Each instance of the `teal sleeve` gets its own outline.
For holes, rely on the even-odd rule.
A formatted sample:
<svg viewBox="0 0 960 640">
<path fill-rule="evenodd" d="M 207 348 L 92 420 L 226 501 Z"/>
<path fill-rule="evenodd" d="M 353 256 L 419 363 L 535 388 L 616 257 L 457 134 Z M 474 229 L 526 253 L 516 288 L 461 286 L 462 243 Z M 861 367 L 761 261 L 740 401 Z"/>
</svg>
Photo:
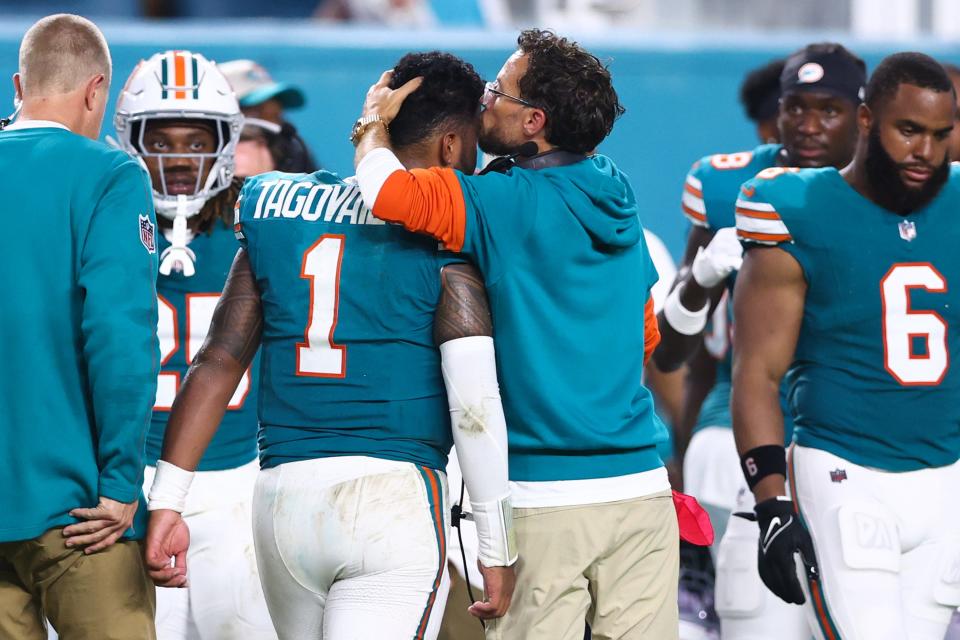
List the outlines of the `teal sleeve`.
<svg viewBox="0 0 960 640">
<path fill-rule="evenodd" d="M 643 249 L 646 290 L 648 295 L 654 285 L 659 281 L 660 277 L 652 258 L 646 240 L 645 235 L 641 232 L 640 239 Z"/>
<path fill-rule="evenodd" d="M 258 184 L 256 176 L 245 180 L 234 206 L 234 224 L 233 228 L 235 236 L 242 248 L 247 249 L 247 239 L 244 226 L 249 214 L 244 210 L 251 204 L 251 198 L 255 198 L 256 188 Z"/>
<path fill-rule="evenodd" d="M 462 252 L 473 259 L 484 274 L 488 285 L 495 283 L 509 269 L 512 258 L 523 253 L 520 249 L 533 228 L 537 211 L 537 200 L 535 190 L 525 172 L 515 170 L 507 174 L 492 173 L 481 176 L 466 176 L 457 172 L 462 188 L 465 207 L 465 232 Z"/>
<path fill-rule="evenodd" d="M 114 168 L 91 218 L 80 252 L 78 282 L 84 294 L 81 327 L 90 401 L 96 430 L 99 474 L 99 495 L 122 502 L 133 502 L 140 494 L 143 476 L 145 439 L 151 419 L 159 369 L 159 348 L 157 334 L 156 278 L 158 266 L 156 250 L 156 225 L 148 178 L 140 166 L 130 161 Z"/>
</svg>

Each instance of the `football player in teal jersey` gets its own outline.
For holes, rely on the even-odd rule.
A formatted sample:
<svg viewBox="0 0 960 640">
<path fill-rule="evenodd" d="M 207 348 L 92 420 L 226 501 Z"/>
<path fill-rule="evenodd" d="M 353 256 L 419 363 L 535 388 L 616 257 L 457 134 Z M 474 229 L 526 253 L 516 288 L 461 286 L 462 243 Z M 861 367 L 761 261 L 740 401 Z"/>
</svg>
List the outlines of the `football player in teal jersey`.
<svg viewBox="0 0 960 640">
<path fill-rule="evenodd" d="M 787 57 L 780 77 L 781 95 L 778 124 L 783 144 L 764 144 L 751 151 L 707 156 L 696 162 L 685 180 L 681 209 L 692 224 L 682 271 L 660 317 L 663 339 L 653 358 L 665 369 L 676 366 L 698 348 L 697 356 L 690 360 L 691 379 L 712 386 L 699 407 L 687 407 L 687 418 L 675 435 L 678 455 L 683 461 L 684 489 L 702 501 L 723 536 L 718 543 L 716 605 L 724 637 L 745 638 L 788 634 L 801 640 L 810 637 L 800 609 L 783 604 L 765 592 L 755 570 L 752 551 L 757 536 L 754 524 L 737 519 L 727 521 L 731 510 L 743 511 L 752 508 L 751 496 L 739 470 L 729 411 L 731 384 L 731 338 L 734 333 L 727 302 L 742 252 L 733 227 L 736 200 L 741 184 L 765 168 L 776 166 L 844 166 L 853 155 L 856 136 L 855 112 L 867 77 L 864 62 L 839 44 L 812 44 Z M 715 305 L 710 332 L 704 332 L 711 305 Z"/>
<path fill-rule="evenodd" d="M 261 577 L 272 619 L 281 638 L 436 638 L 446 598 L 446 543 L 449 521 L 445 467 L 451 443 L 456 441 L 480 542 L 479 556 L 488 600 L 472 604 L 469 611 L 481 619 L 501 616 L 510 604 L 515 556 L 507 480 L 506 427 L 499 399 L 489 316 L 483 285 L 474 268 L 438 249 L 435 241 L 413 236 L 370 215 L 355 183 L 322 171 L 311 174 L 268 173 L 247 180 L 236 206 L 235 231 L 242 242 L 205 343 L 193 362 L 172 410 L 161 461 L 171 471 L 159 492 L 181 497 L 239 381 L 262 343 L 261 384 L 259 402 L 261 468 L 254 500 L 254 532 Z M 476 164 L 477 110 L 484 85 L 471 66 L 448 54 L 408 54 L 394 69 L 399 82 L 421 77 L 424 91 L 392 122 L 389 135 L 412 166 L 448 165 L 472 172 Z M 171 509 L 152 512 L 146 555 L 156 580 L 175 587 L 185 581 L 183 557 L 188 541 L 181 517 Z"/>
<path fill-rule="evenodd" d="M 158 242 L 160 266 L 157 282 L 161 364 L 151 429 L 147 437 L 145 487 L 148 492 L 156 474 L 165 473 L 163 461 L 158 461 L 170 409 L 189 364 L 201 347 L 238 245 L 232 229 L 233 206 L 242 181 L 233 178 L 234 153 L 243 119 L 236 99 L 220 70 L 202 55 L 188 51 L 166 51 L 140 63 L 127 80 L 117 103 L 115 125 L 122 147 L 145 166 L 150 174 L 161 233 Z M 149 509 L 174 508 L 182 511 L 194 539 L 190 560 L 194 569 L 189 590 L 158 589 L 157 626 L 159 639 L 276 638 L 265 604 L 252 551 L 251 506 L 257 472 L 256 453 L 257 421 L 255 406 L 257 377 L 255 368 L 245 373 L 232 395 L 216 437 L 200 462 L 188 500 L 171 506 L 162 494 L 151 493 Z"/>
<path fill-rule="evenodd" d="M 736 325 L 732 406 L 735 432 L 745 476 L 756 497 L 755 512 L 761 535 L 758 552 L 760 574 L 769 589 L 788 602 L 803 603 L 821 638 L 940 640 L 960 599 L 960 520 L 955 491 L 960 484 L 960 374 L 954 365 L 960 357 L 959 259 L 960 168 L 950 166 L 948 148 L 956 110 L 954 89 L 942 66 L 920 53 L 898 53 L 883 60 L 872 75 L 857 114 L 859 137 L 853 162 L 841 171 L 770 168 L 743 186 L 737 206 L 737 229 L 748 251 L 735 290 Z M 783 420 L 778 390 L 785 375 L 795 426 L 788 473 L 783 446 Z M 790 478 L 789 498 L 784 491 L 785 475 Z"/>
</svg>

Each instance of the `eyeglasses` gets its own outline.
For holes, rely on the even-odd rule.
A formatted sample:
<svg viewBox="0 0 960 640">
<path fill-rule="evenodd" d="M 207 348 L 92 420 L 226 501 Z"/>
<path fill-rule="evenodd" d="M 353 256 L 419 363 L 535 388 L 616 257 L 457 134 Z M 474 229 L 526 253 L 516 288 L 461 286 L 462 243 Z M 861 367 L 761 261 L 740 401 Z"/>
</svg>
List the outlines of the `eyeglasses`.
<svg viewBox="0 0 960 640">
<path fill-rule="evenodd" d="M 498 83 L 494 81 L 485 83 L 485 94 L 492 94 L 496 96 L 505 98 L 527 107 L 540 109 L 541 108 L 519 97 L 505 93 L 496 88 Z"/>
</svg>

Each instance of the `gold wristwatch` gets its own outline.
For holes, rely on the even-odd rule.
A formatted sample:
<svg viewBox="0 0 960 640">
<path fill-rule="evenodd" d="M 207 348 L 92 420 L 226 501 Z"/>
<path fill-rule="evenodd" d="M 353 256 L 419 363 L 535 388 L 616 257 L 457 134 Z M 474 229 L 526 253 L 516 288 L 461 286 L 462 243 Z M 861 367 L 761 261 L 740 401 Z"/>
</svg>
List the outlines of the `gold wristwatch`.
<svg viewBox="0 0 960 640">
<path fill-rule="evenodd" d="M 376 114 L 359 117 L 355 123 L 351 131 L 350 138 L 351 143 L 356 146 L 369 127 L 376 124 L 381 124 L 387 131 L 387 124 L 379 114 Z"/>
</svg>

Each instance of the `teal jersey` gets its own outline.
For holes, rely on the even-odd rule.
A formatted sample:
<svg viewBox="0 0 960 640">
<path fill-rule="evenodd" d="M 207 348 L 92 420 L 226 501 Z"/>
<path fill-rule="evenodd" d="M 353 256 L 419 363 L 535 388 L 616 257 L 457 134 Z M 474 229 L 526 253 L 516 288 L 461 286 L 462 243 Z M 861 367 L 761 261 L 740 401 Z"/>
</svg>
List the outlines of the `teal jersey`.
<svg viewBox="0 0 960 640">
<path fill-rule="evenodd" d="M 960 169 L 955 164 L 943 189 L 929 205 L 904 217 L 883 209 L 856 192 L 835 169 L 771 170 L 745 185 L 737 211 L 738 231 L 746 246 L 775 245 L 793 256 L 802 268 L 807 285 L 803 318 L 794 359 L 786 378 L 796 423 L 795 440 L 799 445 L 825 450 L 855 463 L 888 471 L 907 471 L 953 464 L 960 456 L 960 375 L 954 363 L 960 362 L 960 284 L 960 228 L 955 221 L 960 205 Z"/>
<path fill-rule="evenodd" d="M 240 246 L 230 227 L 215 221 L 209 233 L 203 232 L 193 238 L 188 247 L 195 255 L 196 273 L 188 278 L 179 272 L 158 276 L 157 283 L 159 320 L 158 327 L 162 363 L 151 427 L 147 441 L 147 463 L 154 465 L 160 456 L 166 426 L 174 398 L 192 360 L 200 349 L 207 334 L 214 310 L 235 256 Z M 255 459 L 257 454 L 257 432 L 256 399 L 259 361 L 257 356 L 231 399 L 224 417 L 197 468 L 201 471 L 221 470 L 239 467 Z M 161 233 L 158 250 L 162 253 L 170 244 Z"/>
<path fill-rule="evenodd" d="M 571 164 L 534 170 L 516 167 L 505 174 L 470 176 L 457 173 L 465 208 L 463 253 L 473 258 L 484 275 L 495 328 L 497 366 L 508 432 L 510 477 L 516 481 L 546 481 L 611 477 L 645 471 L 662 466 L 655 445 L 666 438 L 666 428 L 655 415 L 651 394 L 642 384 L 645 306 L 657 275 L 644 241 L 636 200 L 628 179 L 606 156 L 598 155 Z"/>
<path fill-rule="evenodd" d="M 57 127 L 14 128 L 0 132 L 0 210 L 4 223 L 0 251 L 9 270 L 4 284 L 7 302 L 0 306 L 0 448 L 6 453 L 0 472 L 0 542 L 32 539 L 52 528 L 76 523 L 69 510 L 98 504 L 98 495 L 126 503 L 139 499 L 139 509 L 126 538 L 140 538 L 145 534 L 146 512 L 142 492 L 145 436 L 149 425 L 159 363 L 155 279 L 157 264 L 154 212 L 148 178 L 138 163 L 122 152 Z"/>
<path fill-rule="evenodd" d="M 264 319 L 259 400 L 261 465 L 266 468 L 291 461 L 348 455 L 364 455 L 408 462 L 436 469 L 444 469 L 452 440 L 446 395 L 432 334 L 434 313 L 440 296 L 440 269 L 452 260 L 450 254 L 439 251 L 435 240 L 407 233 L 372 216 L 362 202 L 359 188 L 323 170 L 308 175 L 271 173 L 247 179 L 239 199 L 236 230 L 247 251 L 260 290 Z"/>
<path fill-rule="evenodd" d="M 735 226 L 735 205 L 741 185 L 755 176 L 759 171 L 776 165 L 783 148 L 780 144 L 764 144 L 752 150 L 733 153 L 708 155 L 695 162 L 686 178 L 681 203 L 682 212 L 692 224 L 715 231 L 723 228 Z"/>
<path fill-rule="evenodd" d="M 741 185 L 763 170 L 777 165 L 783 148 L 781 144 L 765 144 L 748 151 L 705 156 L 695 163 L 686 177 L 681 204 L 682 212 L 693 225 L 703 227 L 715 232 L 720 229 L 735 226 L 735 208 Z M 732 372 L 732 349 L 726 348 L 718 359 L 715 384 L 702 404 L 694 431 L 709 426 L 731 427 L 730 400 Z M 784 409 L 786 442 L 790 441 L 793 426 L 787 407 L 785 385 L 781 390 L 781 403 Z M 731 289 L 735 280 L 735 273 L 730 276 L 729 284 Z"/>
</svg>

